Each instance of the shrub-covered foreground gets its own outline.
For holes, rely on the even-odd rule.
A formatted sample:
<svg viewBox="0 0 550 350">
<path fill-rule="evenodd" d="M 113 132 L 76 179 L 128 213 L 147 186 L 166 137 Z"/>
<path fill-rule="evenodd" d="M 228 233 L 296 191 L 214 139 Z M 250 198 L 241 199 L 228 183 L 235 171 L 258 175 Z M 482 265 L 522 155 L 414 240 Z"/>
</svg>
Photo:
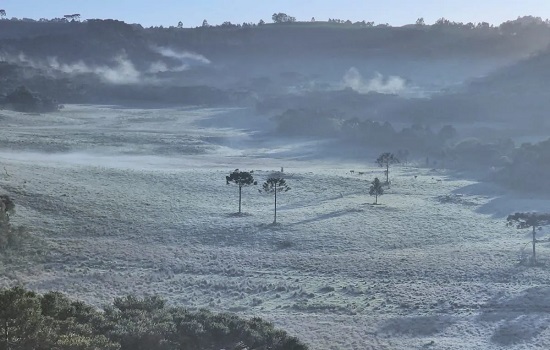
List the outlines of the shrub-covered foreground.
<svg viewBox="0 0 550 350">
<path fill-rule="evenodd" d="M 74 350 L 103 349 L 153 350 L 158 349 L 213 349 L 240 350 L 251 349 L 295 350 L 308 349 L 298 339 L 287 335 L 284 331 L 276 330 L 273 325 L 259 318 L 247 320 L 228 314 L 215 314 L 205 310 L 195 312 L 179 307 L 167 307 L 164 300 L 157 297 L 147 297 L 142 299 L 131 296 L 115 299 L 112 305 L 100 310 L 78 301 L 72 301 L 59 292 L 52 292 L 42 295 L 17 287 L 0 292 L 0 350 L 35 349 L 70 349 Z"/>
</svg>

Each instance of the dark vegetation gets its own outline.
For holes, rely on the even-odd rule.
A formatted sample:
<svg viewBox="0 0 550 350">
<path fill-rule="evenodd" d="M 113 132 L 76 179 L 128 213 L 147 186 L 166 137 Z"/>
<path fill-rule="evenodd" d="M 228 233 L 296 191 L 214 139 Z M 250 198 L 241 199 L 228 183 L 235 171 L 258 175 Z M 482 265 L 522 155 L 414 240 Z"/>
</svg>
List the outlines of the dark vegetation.
<svg viewBox="0 0 550 350">
<path fill-rule="evenodd" d="M 545 180 L 550 171 L 550 139 L 537 143 L 524 143 L 518 148 L 514 148 L 509 153 L 509 157 L 505 157 L 503 161 L 503 165 L 495 176 L 496 180 L 508 187 L 517 190 L 531 192 L 546 193 L 550 193 L 550 184 Z"/>
<path fill-rule="evenodd" d="M 215 314 L 205 310 L 191 311 L 181 307 L 169 307 L 164 300 L 157 297 L 138 298 L 133 296 L 115 299 L 112 304 L 100 310 L 79 301 L 72 301 L 58 291 L 40 295 L 16 286 L 15 288 L 0 291 L 0 349 L 7 350 L 77 349 L 82 350 L 156 350 L 202 350 L 224 349 L 233 350 L 253 349 L 264 350 L 299 350 L 308 348 L 297 339 L 288 335 L 283 331 L 275 329 L 273 325 L 258 318 L 247 320 L 228 314 Z"/>
<path fill-rule="evenodd" d="M 24 86 L 20 86 L 5 96 L 0 96 L 0 108 L 10 109 L 18 112 L 39 113 L 46 113 L 56 111 L 62 108 L 55 100 L 36 94 L 30 91 Z"/>
<path fill-rule="evenodd" d="M 300 110 L 288 110 L 281 114 L 274 117 L 277 132 L 283 135 L 292 136 L 331 137 L 356 145 L 383 148 L 407 149 L 418 153 L 432 153 L 436 150 L 442 150 L 449 146 L 449 141 L 456 141 L 459 132 L 451 125 L 444 125 L 435 131 L 428 125 L 416 124 L 396 130 L 390 121 L 382 122 L 369 119 L 352 118 L 345 119 L 335 112 L 323 110 Z"/>
</svg>

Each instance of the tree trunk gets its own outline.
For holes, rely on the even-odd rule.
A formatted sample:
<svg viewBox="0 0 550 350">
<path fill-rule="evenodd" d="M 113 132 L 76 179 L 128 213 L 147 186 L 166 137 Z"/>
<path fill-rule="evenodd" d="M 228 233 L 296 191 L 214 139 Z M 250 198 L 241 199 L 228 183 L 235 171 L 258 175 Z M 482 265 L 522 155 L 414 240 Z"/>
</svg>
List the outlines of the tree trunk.
<svg viewBox="0 0 550 350">
<path fill-rule="evenodd" d="M 532 230 L 533 239 L 532 243 L 533 255 L 533 265 L 537 264 L 536 263 L 536 254 L 535 250 L 536 240 L 536 228 L 537 227 L 533 226 L 533 232 Z"/>
<path fill-rule="evenodd" d="M 273 202 L 275 203 L 274 206 L 274 223 L 276 223 L 277 215 L 277 187 L 275 187 L 274 192 L 275 201 Z"/>
<path fill-rule="evenodd" d="M 238 213 L 241 214 L 241 194 L 242 186 L 239 186 L 239 209 Z"/>
<path fill-rule="evenodd" d="M 9 322 L 7 319 L 5 322 L 4 335 L 4 337 L 5 349 L 8 350 L 10 349 L 9 342 Z"/>
<path fill-rule="evenodd" d="M 378 194 L 375 194 L 375 204 L 377 204 L 377 200 Z"/>
<path fill-rule="evenodd" d="M 389 184 L 389 163 L 387 163 L 386 166 L 386 184 Z"/>
</svg>

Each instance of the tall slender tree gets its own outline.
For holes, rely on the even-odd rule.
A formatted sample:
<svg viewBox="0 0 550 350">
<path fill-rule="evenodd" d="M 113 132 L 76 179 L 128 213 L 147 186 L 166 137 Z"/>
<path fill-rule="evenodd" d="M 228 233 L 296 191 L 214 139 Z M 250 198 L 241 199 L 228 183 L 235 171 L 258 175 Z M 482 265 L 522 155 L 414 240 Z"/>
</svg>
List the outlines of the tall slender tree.
<svg viewBox="0 0 550 350">
<path fill-rule="evenodd" d="M 242 188 L 247 187 L 253 185 L 257 185 L 257 183 L 254 179 L 253 175 L 253 171 L 247 172 L 243 171 L 239 171 L 239 169 L 235 169 L 229 176 L 226 176 L 226 185 L 233 184 L 238 185 L 239 193 L 239 209 L 238 213 L 241 214 L 241 210 Z"/>
<path fill-rule="evenodd" d="M 386 168 L 385 172 L 386 178 L 386 184 L 389 184 L 389 168 L 391 164 L 399 163 L 399 161 L 397 157 L 392 153 L 386 152 L 387 153 L 383 153 L 376 159 L 376 163 L 381 167 L 385 167 Z"/>
<path fill-rule="evenodd" d="M 536 230 L 541 228 L 543 226 L 550 225 L 550 214 L 546 213 L 540 213 L 533 212 L 529 213 L 516 213 L 512 214 L 507 217 L 507 226 L 514 226 L 518 229 L 532 228 L 532 249 L 533 265 L 536 264 L 536 252 L 535 248 L 538 241 L 536 238 Z"/>
<path fill-rule="evenodd" d="M 287 185 L 285 180 L 280 177 L 274 177 L 267 179 L 262 188 L 261 192 L 269 194 L 274 194 L 274 223 L 278 222 L 277 221 L 277 193 L 290 191 L 288 190 L 292 189 Z"/>
<path fill-rule="evenodd" d="M 375 178 L 373 182 L 372 182 L 369 190 L 369 194 L 372 196 L 375 196 L 375 204 L 379 204 L 377 202 L 377 198 L 385 193 L 382 185 L 379 179 L 377 178 Z"/>
</svg>

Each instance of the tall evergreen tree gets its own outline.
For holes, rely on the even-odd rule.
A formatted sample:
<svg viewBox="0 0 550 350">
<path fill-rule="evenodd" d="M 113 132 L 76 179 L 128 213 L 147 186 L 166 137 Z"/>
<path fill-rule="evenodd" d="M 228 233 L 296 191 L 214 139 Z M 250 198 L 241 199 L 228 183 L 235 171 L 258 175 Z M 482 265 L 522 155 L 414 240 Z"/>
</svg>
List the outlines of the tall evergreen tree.
<svg viewBox="0 0 550 350">
<path fill-rule="evenodd" d="M 226 176 L 226 185 L 233 184 L 238 185 L 239 193 L 239 209 L 238 213 L 241 214 L 241 210 L 242 188 L 247 187 L 253 185 L 257 185 L 257 183 L 254 179 L 253 175 L 253 171 L 247 172 L 243 171 L 239 171 L 239 169 L 235 169 L 229 176 Z"/>
<path fill-rule="evenodd" d="M 536 264 L 536 243 L 538 242 L 536 238 L 536 229 L 539 229 L 543 226 L 550 225 L 550 214 L 544 213 L 538 213 L 535 212 L 531 213 L 516 213 L 512 214 L 507 217 L 507 226 L 514 226 L 518 229 L 532 228 L 532 251 L 533 265 Z"/>
<path fill-rule="evenodd" d="M 287 185 L 285 180 L 280 177 L 275 177 L 265 180 L 267 181 L 263 184 L 263 188 L 259 191 L 269 194 L 274 194 L 274 223 L 278 222 L 277 221 L 277 193 L 290 191 L 288 190 L 292 189 Z"/>
<path fill-rule="evenodd" d="M 386 152 L 387 153 L 383 153 L 376 159 L 376 163 L 381 167 L 385 167 L 386 168 L 385 172 L 386 178 L 386 184 L 389 184 L 389 168 L 391 164 L 399 163 L 399 161 L 397 157 L 392 153 Z"/>
</svg>

